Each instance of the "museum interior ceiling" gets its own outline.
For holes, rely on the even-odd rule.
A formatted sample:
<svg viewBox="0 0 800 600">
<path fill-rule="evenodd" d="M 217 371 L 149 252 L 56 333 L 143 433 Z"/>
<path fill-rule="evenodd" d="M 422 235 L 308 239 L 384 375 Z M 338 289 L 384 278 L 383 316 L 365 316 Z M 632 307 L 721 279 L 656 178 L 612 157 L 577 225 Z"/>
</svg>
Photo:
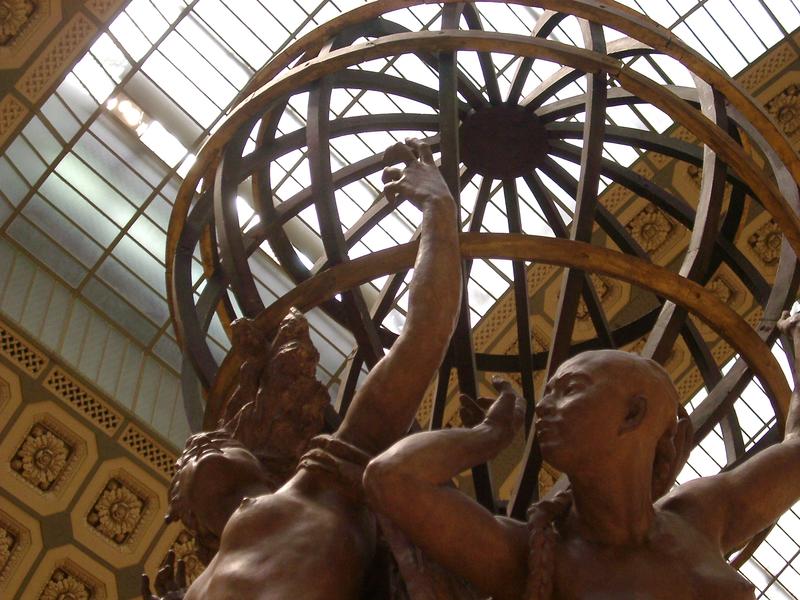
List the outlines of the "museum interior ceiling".
<svg viewBox="0 0 800 600">
<path fill-rule="evenodd" d="M 198 418 L 180 375 L 186 368 L 171 321 L 165 280 L 167 235 L 173 203 L 203 141 L 216 131 L 253 76 L 297 38 L 363 2 L 358 0 L 85 0 L 5 0 L 0 3 L 0 491 L 0 598 L 138 598 L 140 572 L 154 573 L 170 547 L 187 560 L 190 578 L 201 572 L 192 537 L 177 523 L 165 525 L 166 492 L 176 456 Z M 800 0 L 625 0 L 625 4 L 669 29 L 734 79 L 762 105 L 797 151 L 800 141 Z M 468 283 L 470 323 L 476 352 L 518 355 L 512 261 L 474 260 Z M 600 201 L 656 263 L 678 269 L 692 237 L 691 227 L 611 179 L 600 177 Z M 695 450 L 678 482 L 714 473 L 770 435 L 776 423 L 772 406 L 757 380 L 742 390 L 731 419 L 714 429 Z M 766 599 L 800 598 L 800 506 L 785 515 L 741 569 Z M 665 154 L 620 143 L 607 143 L 605 155 L 695 206 L 702 182 L 702 169 Z M 783 238 L 775 222 L 748 197 L 736 235 L 736 249 L 769 285 L 776 277 Z M 337 403 L 355 358 L 353 335 L 322 310 L 308 316 L 321 357 L 318 375 Z M 532 352 L 543 352 L 550 344 L 563 269 L 537 262 L 526 267 Z M 594 275 L 591 279 L 597 301 L 611 324 L 627 324 L 651 309 L 655 298 L 616 278 Z M 341 88 L 331 101 L 332 119 L 384 113 L 436 113 L 430 108 L 383 93 L 360 93 Z M 762 318 L 762 307 L 737 273 L 721 263 L 704 287 L 752 325 Z M 652 106 L 609 109 L 608 122 L 696 145 L 694 136 Z M 412 240 L 420 216 L 410 209 L 380 223 L 350 249 L 353 258 Z M 331 165 L 342 170 L 382 151 L 406 132 L 370 131 L 331 143 Z M 266 305 L 295 286 L 269 245 L 262 244 L 249 259 L 257 291 Z M 665 363 L 685 402 L 692 408 L 705 396 L 707 382 L 684 341 L 676 342 Z M 366 215 L 381 190 L 379 173 L 347 185 L 336 199 L 343 226 L 352 226 Z M 530 35 L 542 10 L 498 3 L 480 8 L 484 29 Z M 274 189 L 284 200 L 308 187 L 307 155 L 296 149 L 271 162 Z M 292 224 L 291 239 L 300 263 L 311 269 L 325 253 L 314 211 L 303 211 Z M 575 161 L 556 159 L 550 171 L 536 171 L 563 223 L 571 221 L 576 201 L 553 173 L 575 178 Z M 685 69 L 663 56 L 630 56 L 634 69 L 667 84 L 693 85 Z M 553 237 L 558 235 L 529 190 L 518 188 L 523 232 Z M 391 18 L 412 30 L 441 28 L 442 6 L 431 4 L 392 13 Z M 481 220 L 486 231 L 509 231 L 503 185 L 490 187 Z M 520 468 L 515 448 L 492 464 L 497 497 L 509 500 Z M 437 73 L 423 64 L 389 61 L 363 67 L 428 85 Z M 711 329 L 697 320 L 696 327 L 717 366 L 727 373 L 737 353 Z M 212 317 L 205 342 L 216 363 L 222 362 L 230 347 L 224 314 Z M 277 127 L 284 134 L 305 126 L 309 100 L 300 93 L 288 105 Z M 424 399 L 417 419 L 424 427 L 435 417 L 445 426 L 460 425 L 454 402 L 434 417 L 435 384 Z M 503 95 L 513 89 L 519 58 L 496 55 L 492 67 Z M 237 198 L 238 226 L 245 232 L 260 224 L 250 191 L 243 188 Z M 588 340 L 598 336 L 590 305 L 577 306 L 573 340 Z M 554 74 L 559 65 L 538 60 L 518 94 L 526 95 Z M 581 29 L 574 18 L 556 24 L 548 38 L 581 46 Z M 405 318 L 406 278 L 383 324 L 397 333 Z M 489 94 L 477 58 L 465 56 L 461 65 L 477 94 Z M 481 181 L 464 186 L 462 221 L 469 227 Z M 205 284 L 203 259 L 197 253 L 191 264 L 194 299 L 200 299 Z M 553 94 L 552 102 L 587 92 L 582 77 Z M 380 302 L 382 280 L 362 286 L 367 302 Z M 545 469 L 538 484 L 546 490 L 559 475 Z M 736 427 L 738 451 L 722 427 Z M 774 357 L 788 370 L 782 349 L 776 343 Z M 639 351 L 645 342 L 636 338 L 624 346 Z M 534 383 L 539 390 L 544 371 L 537 369 Z M 455 373 L 446 389 L 455 398 Z M 622 37 L 606 27 L 609 41 Z"/>
</svg>

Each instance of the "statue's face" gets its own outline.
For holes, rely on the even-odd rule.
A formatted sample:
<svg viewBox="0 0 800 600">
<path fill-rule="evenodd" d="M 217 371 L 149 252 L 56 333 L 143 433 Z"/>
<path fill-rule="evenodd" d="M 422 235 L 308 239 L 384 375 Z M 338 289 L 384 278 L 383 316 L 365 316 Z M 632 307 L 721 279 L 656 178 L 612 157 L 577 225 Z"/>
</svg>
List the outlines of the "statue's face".
<svg viewBox="0 0 800 600">
<path fill-rule="evenodd" d="M 628 401 L 640 384 L 640 369 L 633 368 L 633 361 L 640 360 L 636 357 L 613 351 L 596 351 L 581 354 L 562 364 L 546 385 L 543 396 L 536 408 L 536 433 L 544 459 L 558 469 L 569 473 L 586 466 L 593 461 L 606 460 L 613 452 L 617 439 L 620 425 L 625 419 Z"/>
</svg>

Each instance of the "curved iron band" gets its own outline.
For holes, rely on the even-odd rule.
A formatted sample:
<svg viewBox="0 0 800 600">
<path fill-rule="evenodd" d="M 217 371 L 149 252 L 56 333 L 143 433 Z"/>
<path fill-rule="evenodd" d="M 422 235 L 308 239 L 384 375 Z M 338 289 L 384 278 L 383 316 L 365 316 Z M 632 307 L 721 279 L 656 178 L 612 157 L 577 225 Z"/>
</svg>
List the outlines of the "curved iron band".
<svg viewBox="0 0 800 600">
<path fill-rule="evenodd" d="M 212 201 L 211 192 L 200 195 L 187 217 L 186 226 L 176 233 L 180 235 L 173 261 L 169 262 L 168 281 L 176 283 L 176 304 L 170 306 L 184 353 L 197 355 L 190 360 L 198 372 L 205 388 L 209 387 L 218 366 L 208 350 L 203 332 L 213 316 L 207 312 L 208 308 L 213 312 L 222 297 L 226 280 L 216 275 L 212 276 L 207 272 L 206 286 L 196 304 L 191 302 L 191 295 L 177 293 L 177 288 L 192 290 L 191 271 L 191 255 L 201 236 L 202 229 L 210 224 L 212 213 L 208 210 Z M 286 221 L 296 215 L 311 204 L 313 197 L 308 188 L 279 205 L 274 212 L 275 216 L 266 227 L 263 222 L 244 234 L 244 256 L 250 256 L 262 242 L 274 235 Z M 332 122 L 332 131 L 339 135 L 345 135 L 352 131 L 361 131 L 365 128 L 377 130 L 386 128 L 387 119 L 399 127 L 411 127 L 410 115 L 387 115 L 380 125 L 381 115 L 368 117 L 372 124 L 365 123 L 365 118 L 342 119 Z M 382 155 L 377 155 L 344 168 L 335 174 L 334 183 L 339 186 L 354 182 L 382 168 Z M 304 144 L 305 130 L 300 130 L 279 138 L 270 156 L 274 157 Z M 423 125 L 433 129 L 437 127 L 435 115 L 418 115 L 413 125 Z M 201 258 L 215 265 L 219 263 L 208 244 L 201 244 Z M 349 246 L 358 241 L 350 238 L 347 242 Z M 385 209 L 376 217 L 382 219 Z M 183 282 L 179 287 L 178 280 Z"/>
<path fill-rule="evenodd" d="M 436 115 L 369 115 L 336 120 L 332 124 L 331 133 L 338 136 L 358 131 L 410 127 L 435 129 L 437 125 Z M 687 203 L 669 194 L 653 194 L 643 179 L 626 172 L 615 170 L 610 162 L 604 161 L 604 174 L 653 202 L 688 228 L 692 227 L 694 211 Z M 694 146 L 676 140 L 664 141 L 639 130 L 619 127 L 610 127 L 606 129 L 605 137 L 654 150 L 694 164 L 702 164 L 699 150 Z M 277 207 L 274 218 L 267 224 L 263 222 L 245 234 L 247 238 L 246 252 L 248 256 L 288 219 L 310 205 L 312 198 L 310 191 L 306 190 L 297 194 Z M 741 255 L 732 245 L 721 240 L 716 241 L 726 261 L 743 280 L 749 283 L 757 298 L 764 302 L 768 294 L 766 284 L 757 272 L 747 266 Z M 381 157 L 377 155 L 347 167 L 336 174 L 336 185 L 341 186 L 359 179 L 381 167 Z M 261 160 L 268 160 L 302 146 L 306 137 L 303 129 L 282 136 L 269 148 L 269 153 L 261 152 Z M 553 142 L 552 149 L 556 155 L 579 162 L 580 150 L 570 145 L 559 146 Z M 554 132 L 569 137 L 582 135 L 582 126 L 564 127 L 560 124 L 553 124 Z M 346 233 L 348 247 L 364 232 L 360 222 Z M 251 161 L 251 169 L 243 167 L 239 177 L 243 180 L 254 166 Z M 204 289 L 203 296 L 212 293 L 218 295 L 219 291 L 212 291 L 216 286 Z M 197 313 L 197 318 L 204 322 L 209 318 Z M 732 183 L 742 186 L 740 180 L 734 178 Z M 628 94 L 628 100 L 639 100 Z M 378 219 L 382 217 L 384 211 L 380 211 Z M 476 213 L 481 204 L 477 202 Z M 578 103 L 571 100 L 573 107 Z M 480 225 L 479 217 L 475 222 Z M 194 346 L 186 351 L 193 351 Z"/>
<path fill-rule="evenodd" d="M 562 67 L 545 80 L 531 92 L 523 98 L 520 104 L 529 110 L 538 111 L 547 98 L 553 96 L 584 75 L 583 72 L 573 67 Z M 654 54 L 659 53 L 651 47 L 630 38 L 621 38 L 608 43 L 605 54 L 612 58 L 621 59 Z"/>
<path fill-rule="evenodd" d="M 582 145 L 580 153 L 580 175 L 575 195 L 575 205 L 573 217 L 569 230 L 569 239 L 577 241 L 590 242 L 598 203 L 598 193 L 603 156 L 602 152 L 606 122 L 606 112 L 608 87 L 605 72 L 586 72 L 586 117 L 583 124 Z M 547 370 L 548 378 L 568 356 L 579 304 L 584 287 L 588 288 L 590 298 L 586 303 L 594 328 L 613 344 L 610 334 L 610 328 L 591 279 L 586 279 L 580 270 L 564 269 L 554 320 Z M 579 23 L 585 47 L 596 54 L 606 56 L 607 48 L 603 27 L 581 19 Z M 531 439 L 530 444 L 536 443 Z"/>
<path fill-rule="evenodd" d="M 467 259 L 499 259 L 532 261 L 579 269 L 619 279 L 665 297 L 698 316 L 740 354 L 763 384 L 775 406 L 779 421 L 784 419 L 791 392 L 778 363 L 757 333 L 742 318 L 705 288 L 666 269 L 621 253 L 579 242 L 534 236 L 510 234 L 461 234 L 461 255 Z M 292 305 L 306 311 L 337 293 L 376 278 L 409 268 L 415 259 L 417 243 L 409 243 L 362 257 L 324 271 L 304 282 L 265 309 L 256 319 L 257 324 L 264 332 L 273 330 Z M 210 394 L 211 398 L 220 398 L 237 373 L 241 359 L 232 352 L 225 358 Z M 219 408 L 210 404 L 206 410 L 212 413 Z"/>
<path fill-rule="evenodd" d="M 529 57 L 524 57 L 518 64 L 513 78 L 512 83 L 507 95 L 507 101 L 510 105 L 519 103 L 526 82 L 529 74 L 533 70 L 534 59 Z M 531 37 L 543 38 L 547 38 L 555 29 L 568 15 L 550 10 L 545 10 L 536 22 L 531 32 Z"/>
<path fill-rule="evenodd" d="M 315 73 L 307 73 L 308 69 L 304 69 L 282 79 L 274 85 L 277 89 L 272 91 L 280 96 L 281 93 L 288 93 L 290 90 L 298 85 L 306 84 L 313 80 Z M 344 58 L 349 59 L 333 66 L 335 67 L 358 63 L 365 54 L 375 53 L 376 44 L 373 44 L 365 48 L 356 49 L 357 56 L 353 57 L 354 49 L 343 54 L 333 55 L 335 54 L 328 55 L 324 61 L 329 66 L 332 61 L 337 63 Z M 204 148 L 201 154 L 206 162 L 209 160 L 209 152 L 214 158 L 212 150 L 215 146 L 222 143 L 220 140 L 226 126 L 229 130 L 235 120 L 236 122 L 247 121 L 247 115 L 243 112 L 245 107 L 241 107 L 237 110 L 238 118 L 228 120 L 222 130 L 215 135 Z M 173 214 L 171 225 L 180 219 L 181 205 L 188 205 L 186 198 L 180 198 L 188 193 L 192 193 L 194 187 L 190 187 L 192 178 L 187 176 L 187 181 L 181 189 L 179 196 L 180 201 L 176 203 L 176 209 Z M 545 46 L 543 53 L 546 55 L 561 54 L 565 51 L 562 45 L 538 40 L 539 44 Z M 468 47 L 480 44 L 470 44 L 464 43 L 471 40 L 464 38 L 463 34 L 455 34 L 451 33 L 447 34 L 451 44 L 460 47 Z M 523 46 L 526 53 L 541 54 L 537 49 L 529 47 L 531 41 L 527 38 L 518 36 L 511 36 L 517 46 Z M 403 35 L 400 40 L 389 40 L 396 45 L 414 39 L 420 44 L 424 38 L 430 37 L 423 34 Z M 567 47 L 568 54 L 572 56 L 577 54 L 577 60 L 585 61 L 590 53 Z M 502 40 L 495 40 L 490 36 L 483 35 L 481 40 L 484 44 L 488 41 L 492 46 L 495 41 L 500 42 L 508 42 L 510 36 L 502 36 Z M 613 63 L 615 61 L 611 61 L 602 57 L 593 57 L 594 66 L 608 66 L 609 62 Z M 438 34 L 434 40 L 428 39 L 428 43 L 434 42 L 435 45 L 442 41 L 443 34 Z M 172 238 L 169 239 L 168 255 L 174 253 L 174 243 Z M 314 71 L 320 68 L 320 64 L 316 64 Z M 170 301 L 171 311 L 174 304 Z M 195 170 L 200 167 L 196 163 Z M 463 39 L 452 39 L 459 37 Z M 256 112 L 260 112 L 257 107 Z M 265 90 L 262 95 L 266 94 Z M 475 34 L 471 34 L 474 38 Z M 615 62 L 614 66 L 618 66 Z M 253 112 L 252 107 L 249 108 Z"/>
<path fill-rule="evenodd" d="M 690 242 L 679 271 L 679 275 L 695 281 L 708 276 L 706 272 L 710 264 L 715 241 L 719 234 L 719 227 L 724 199 L 726 166 L 712 150 L 706 146 L 704 150 L 703 165 L 703 175 L 694 224 L 691 230 Z M 662 308 L 661 314 L 642 351 L 642 355 L 663 363 L 668 357 L 669 352 L 686 320 L 687 314 L 672 302 L 666 302 Z M 724 99 L 720 94 L 702 82 L 698 82 L 698 93 L 703 114 L 714 121 L 720 129 L 727 130 L 728 122 Z M 712 361 L 713 368 L 700 369 L 704 374 L 705 385 L 711 387 L 718 382 L 711 379 L 720 377 L 719 371 Z M 689 347 L 698 350 L 706 347 L 702 340 L 698 340 Z"/>
<path fill-rule="evenodd" d="M 695 443 L 699 443 L 713 428 L 724 413 L 728 412 L 749 381 L 750 370 L 745 361 L 740 359 L 721 381 L 691 414 L 695 432 Z M 789 306 L 794 299 L 800 277 L 800 269 L 795 254 L 784 240 L 773 288 L 769 298 L 765 304 L 764 313 L 760 323 L 756 330 L 768 346 L 778 337 L 775 324 L 782 311 Z M 790 203 L 800 210 L 800 192 L 790 173 L 775 154 L 769 151 L 766 140 L 751 125 L 747 124 L 737 110 L 732 110 L 730 117 L 737 122 L 764 152 L 775 173 L 778 185 Z"/>
<path fill-rule="evenodd" d="M 778 128 L 762 107 L 756 104 L 741 86 L 721 71 L 710 61 L 698 53 L 668 30 L 647 17 L 613 0 L 605 0 L 601 4 L 595 0 L 481 0 L 488 3 L 514 4 L 569 14 L 610 27 L 675 59 L 723 94 L 733 107 L 737 108 L 764 136 L 770 146 L 776 149 L 778 156 L 789 168 L 795 180 L 800 184 L 800 163 L 796 159 L 796 153 L 786 137 Z M 375 0 L 368 4 L 356 8 L 329 21 L 295 42 L 274 58 L 261 70 L 255 74 L 247 88 L 250 95 L 257 95 L 261 86 L 266 85 L 310 49 L 321 47 L 326 39 L 331 38 L 350 25 L 374 19 L 392 11 L 431 3 L 431 0 Z M 439 0 L 440 4 L 458 3 L 463 0 Z M 552 18 L 551 13 L 544 13 L 541 19 Z"/>
<path fill-rule="evenodd" d="M 236 108 L 214 137 L 208 140 L 199 154 L 198 160 L 180 191 L 184 193 L 194 189 L 192 182 L 203 169 L 204 164 L 212 159 L 239 126 L 263 111 L 264 104 L 318 78 L 326 73 L 372 59 L 407 51 L 411 48 L 427 48 L 431 50 L 449 50 L 500 51 L 525 56 L 539 56 L 555 61 L 573 65 L 585 71 L 607 71 L 618 79 L 624 86 L 670 115 L 674 120 L 683 124 L 701 141 L 717 152 L 723 160 L 737 171 L 751 189 L 760 190 L 759 199 L 773 216 L 796 251 L 800 248 L 800 220 L 782 199 L 776 187 L 748 158 L 742 149 L 725 133 L 720 131 L 708 120 L 679 98 L 649 79 L 631 71 L 619 62 L 604 56 L 545 40 L 532 39 L 524 36 L 455 32 L 392 35 L 369 44 L 331 53 L 320 59 L 305 64 L 303 68 L 293 71 L 253 96 L 251 101 Z M 798 163 L 795 156 L 791 162 Z"/>
</svg>

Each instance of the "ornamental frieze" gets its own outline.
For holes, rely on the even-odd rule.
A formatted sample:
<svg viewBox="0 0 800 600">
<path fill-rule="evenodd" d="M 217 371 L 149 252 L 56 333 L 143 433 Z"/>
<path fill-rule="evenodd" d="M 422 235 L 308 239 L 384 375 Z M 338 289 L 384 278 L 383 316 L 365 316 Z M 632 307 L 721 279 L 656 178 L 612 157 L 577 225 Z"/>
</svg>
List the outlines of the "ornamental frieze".
<svg viewBox="0 0 800 600">
<path fill-rule="evenodd" d="M 748 244 L 759 259 L 767 266 L 773 266 L 777 264 L 780 256 L 782 241 L 782 235 L 780 230 L 774 220 L 771 219 L 748 238 Z"/>
<path fill-rule="evenodd" d="M 11 556 L 17 545 L 17 540 L 15 535 L 4 525 L 0 525 L 0 574 L 4 571 L 9 564 Z"/>
<path fill-rule="evenodd" d="M 675 226 L 666 214 L 655 206 L 649 204 L 625 226 L 634 238 L 645 251 L 652 253 L 661 248 L 669 238 Z"/>
<path fill-rule="evenodd" d="M 92 586 L 77 575 L 70 572 L 62 568 L 58 568 L 53 573 L 50 579 L 39 597 L 39 600 L 90 600 L 94 596 Z"/>
<path fill-rule="evenodd" d="M 36 4 L 31 0 L 0 0 L 0 45 L 5 45 L 12 41 L 22 30 L 29 22 L 36 8 Z"/>
<path fill-rule="evenodd" d="M 63 438 L 42 423 L 38 423 L 33 426 L 16 452 L 11 462 L 11 468 L 29 483 L 44 492 L 50 491 L 64 475 L 69 460 L 73 452 L 73 447 Z"/>
<path fill-rule="evenodd" d="M 596 274 L 592 273 L 590 277 L 598 299 L 602 302 L 607 297 L 610 290 L 605 280 Z M 576 315 L 577 319 L 582 321 L 589 318 L 589 311 L 584 299 L 581 296 L 578 306 Z"/>
<path fill-rule="evenodd" d="M 186 530 L 182 530 L 178 536 L 172 548 L 175 553 L 176 560 L 183 560 L 185 565 L 187 582 L 191 584 L 203 571 L 205 567 L 197 555 L 197 542 L 193 535 Z"/>
<path fill-rule="evenodd" d="M 92 508 L 87 518 L 90 525 L 103 535 L 117 544 L 125 544 L 138 526 L 142 518 L 146 501 L 118 479 L 110 479 Z"/>
<path fill-rule="evenodd" d="M 796 84 L 790 85 L 766 104 L 767 111 L 773 116 L 785 134 L 790 137 L 800 132 L 800 87 Z"/>
</svg>

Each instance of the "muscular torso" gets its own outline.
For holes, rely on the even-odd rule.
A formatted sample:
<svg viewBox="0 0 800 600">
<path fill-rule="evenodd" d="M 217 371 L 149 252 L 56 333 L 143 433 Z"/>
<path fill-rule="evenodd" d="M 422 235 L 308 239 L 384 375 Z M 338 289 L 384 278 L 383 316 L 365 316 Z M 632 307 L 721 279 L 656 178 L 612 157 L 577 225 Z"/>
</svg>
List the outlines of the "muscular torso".
<svg viewBox="0 0 800 600">
<path fill-rule="evenodd" d="M 292 485 L 294 480 L 273 494 L 244 500 L 228 521 L 221 538 L 219 551 L 202 575 L 195 581 L 186 594 L 185 600 L 242 600 L 285 600 L 289 598 L 302 598 L 306 600 L 352 600 L 359 597 L 365 569 L 370 561 L 374 544 L 374 526 L 372 518 L 362 504 L 351 499 L 329 486 L 300 486 Z M 312 479 L 320 476 L 316 473 L 301 472 L 301 478 Z"/>
<path fill-rule="evenodd" d="M 647 541 L 642 545 L 629 548 L 621 548 L 598 545 L 569 535 L 560 543 L 556 553 L 555 591 L 554 600 L 754 600 L 754 588 L 722 558 L 718 549 L 702 534 L 680 516 L 668 510 L 657 509 L 656 518 Z"/>
</svg>

